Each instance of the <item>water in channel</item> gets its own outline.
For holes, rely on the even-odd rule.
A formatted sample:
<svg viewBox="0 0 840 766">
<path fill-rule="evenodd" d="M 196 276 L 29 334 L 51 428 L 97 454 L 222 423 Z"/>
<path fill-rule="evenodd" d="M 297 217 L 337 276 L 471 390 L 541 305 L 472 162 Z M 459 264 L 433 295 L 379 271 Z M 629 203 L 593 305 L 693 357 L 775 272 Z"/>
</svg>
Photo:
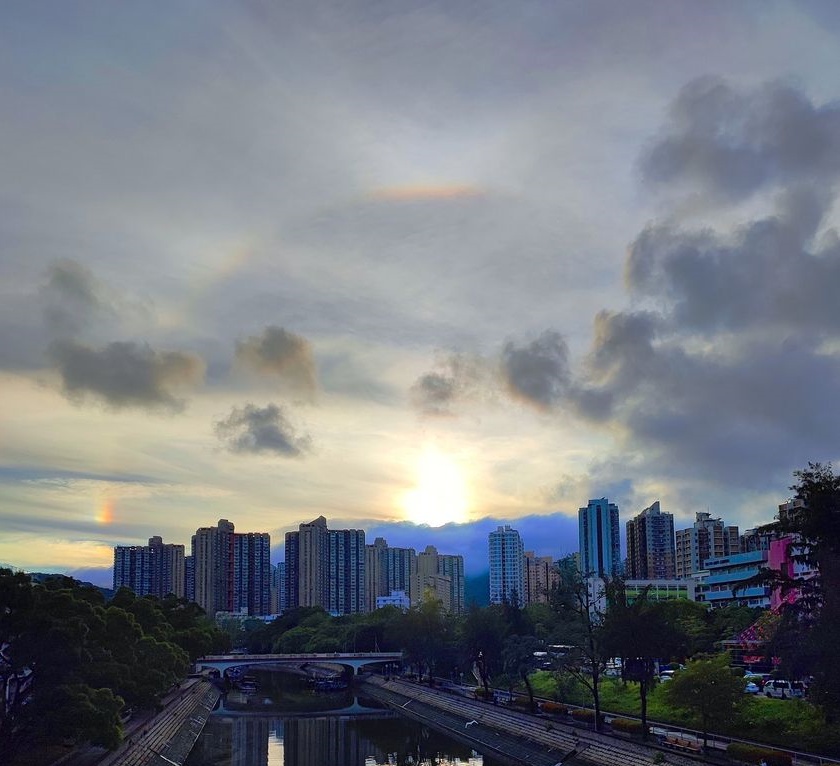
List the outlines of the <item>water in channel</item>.
<svg viewBox="0 0 840 766">
<path fill-rule="evenodd" d="M 184 766 L 501 766 L 498 762 L 485 757 L 444 734 L 387 710 L 373 700 L 356 695 L 352 689 L 335 689 L 328 683 L 320 683 L 318 690 L 305 677 L 272 671 L 249 671 L 247 680 L 241 679 L 210 718 Z"/>
</svg>

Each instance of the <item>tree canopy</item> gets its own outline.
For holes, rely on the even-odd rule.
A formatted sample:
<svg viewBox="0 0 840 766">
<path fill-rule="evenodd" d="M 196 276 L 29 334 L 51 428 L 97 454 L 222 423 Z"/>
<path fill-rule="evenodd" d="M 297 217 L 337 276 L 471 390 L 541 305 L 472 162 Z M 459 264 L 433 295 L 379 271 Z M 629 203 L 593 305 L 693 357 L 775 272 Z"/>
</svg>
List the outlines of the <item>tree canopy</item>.
<svg viewBox="0 0 840 766">
<path fill-rule="evenodd" d="M 173 598 L 160 601 L 151 597 L 138 598 L 128 589 L 121 589 L 107 605 L 100 591 L 59 575 L 34 585 L 25 574 L 0 568 L 0 747 L 0 763 L 10 760 L 21 747 L 64 740 L 87 741 L 110 748 L 119 743 L 122 735 L 120 712 L 124 706 L 154 707 L 161 695 L 188 672 L 190 660 L 214 650 L 225 648 L 214 626 L 195 605 Z M 8 684 L 19 685 L 25 679 L 21 693 L 6 693 Z"/>
</svg>

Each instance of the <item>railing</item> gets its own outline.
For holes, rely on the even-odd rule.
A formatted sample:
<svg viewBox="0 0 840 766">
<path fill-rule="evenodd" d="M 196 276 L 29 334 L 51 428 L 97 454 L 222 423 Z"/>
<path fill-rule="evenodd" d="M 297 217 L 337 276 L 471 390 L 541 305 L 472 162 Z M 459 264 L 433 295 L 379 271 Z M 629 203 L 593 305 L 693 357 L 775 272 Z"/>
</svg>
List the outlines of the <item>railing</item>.
<svg viewBox="0 0 840 766">
<path fill-rule="evenodd" d="M 714 733 L 710 733 L 707 738 L 708 746 L 719 751 L 725 751 L 729 743 L 740 743 L 771 750 L 791 755 L 793 766 L 827 766 L 840 764 L 840 759 L 818 754 L 804 752 L 768 743 Z M 649 719 L 647 723 L 652 733 L 659 735 L 671 734 L 676 735 L 687 735 L 692 739 L 703 742 L 703 732 L 676 724 L 671 724 Z M 628 719 L 641 722 L 641 717 L 601 709 L 601 712 L 608 724 L 611 719 L 618 718 Z M 592 710 L 592 706 L 583 706 L 561 702 L 568 709 Z M 556 701 L 534 696 L 535 701 L 541 702 L 554 702 Z M 449 679 L 441 678 L 437 680 L 450 684 L 459 685 Z M 507 689 L 497 689 L 491 687 L 494 692 L 508 694 Z M 461 690 L 473 688 L 461 686 Z M 517 695 L 522 696 L 521 690 Z"/>
</svg>

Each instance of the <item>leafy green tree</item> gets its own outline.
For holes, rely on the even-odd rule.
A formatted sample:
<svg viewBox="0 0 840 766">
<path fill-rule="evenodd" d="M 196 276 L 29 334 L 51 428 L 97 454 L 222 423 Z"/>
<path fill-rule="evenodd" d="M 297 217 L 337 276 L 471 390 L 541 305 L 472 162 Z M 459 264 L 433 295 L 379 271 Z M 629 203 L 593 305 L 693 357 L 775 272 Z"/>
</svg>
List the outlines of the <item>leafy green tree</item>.
<svg viewBox="0 0 840 766">
<path fill-rule="evenodd" d="M 489 679 L 502 669 L 502 651 L 504 639 L 507 633 L 507 626 L 503 609 L 496 604 L 482 609 L 473 605 L 462 622 L 460 633 L 460 639 L 469 667 L 475 667 L 485 691 L 485 698 L 490 698 Z"/>
<path fill-rule="evenodd" d="M 594 706 L 596 732 L 602 729 L 600 693 L 600 685 L 607 660 L 610 656 L 603 625 L 605 601 L 605 592 L 598 579 L 582 577 L 579 572 L 570 568 L 562 568 L 559 584 L 551 591 L 550 602 L 558 616 L 557 638 L 559 643 L 567 645 L 569 649 L 559 661 L 559 671 L 573 676 L 590 692 Z"/>
<path fill-rule="evenodd" d="M 638 682 L 639 686 L 643 739 L 647 739 L 647 696 L 653 681 L 656 661 L 662 659 L 669 659 L 680 643 L 681 637 L 659 604 L 648 603 L 648 589 L 644 590 L 632 603 L 628 603 L 623 581 L 619 579 L 609 583 L 607 596 L 609 605 L 603 624 L 603 640 L 608 654 L 623 658 L 622 675 L 624 679 Z"/>
<path fill-rule="evenodd" d="M 542 645 L 538 639 L 533 636 L 527 636 L 511 635 L 505 639 L 502 652 L 504 672 L 510 677 L 517 678 L 523 682 L 528 694 L 530 711 L 535 711 L 534 693 L 529 676 L 535 665 L 534 653 L 541 649 Z"/>
<path fill-rule="evenodd" d="M 403 616 L 400 629 L 401 644 L 408 662 L 416 667 L 418 676 L 422 677 L 427 672 L 431 684 L 436 667 L 446 651 L 446 646 L 451 634 L 439 600 L 427 597 L 417 606 L 412 608 Z"/>
<path fill-rule="evenodd" d="M 808 468 L 794 473 L 797 482 L 791 486 L 797 505 L 766 528 L 794 538 L 794 560 L 811 570 L 812 575 L 789 577 L 784 573 L 767 571 L 763 576 L 785 592 L 795 589 L 800 597 L 785 607 L 782 622 L 770 650 L 780 651 L 784 667 L 797 676 L 809 674 L 814 677 L 810 699 L 822 707 L 828 722 L 834 724 L 840 717 L 840 664 L 836 660 L 836 649 L 840 642 L 840 476 L 835 475 L 830 464 L 809 463 Z"/>
<path fill-rule="evenodd" d="M 177 641 L 188 637 L 204 647 L 218 643 L 217 633 L 199 610 L 177 602 L 140 598 L 122 588 L 107 607 L 100 592 L 66 577 L 55 576 L 34 585 L 28 576 L 0 569 L 0 678 L 27 677 L 25 694 L 8 695 L 0 679 L 0 764 L 11 760 L 19 749 L 68 737 L 113 748 L 121 738 L 119 712 L 123 704 L 154 706 L 164 692 L 187 672 L 190 657 Z"/>
<path fill-rule="evenodd" d="M 715 727 L 723 727 L 735 719 L 745 703 L 744 682 L 730 672 L 728 655 L 722 655 L 690 661 L 685 669 L 676 674 L 666 687 L 666 699 L 673 707 L 685 710 L 696 716 L 703 734 L 704 748 L 707 744 L 709 730 Z"/>
</svg>

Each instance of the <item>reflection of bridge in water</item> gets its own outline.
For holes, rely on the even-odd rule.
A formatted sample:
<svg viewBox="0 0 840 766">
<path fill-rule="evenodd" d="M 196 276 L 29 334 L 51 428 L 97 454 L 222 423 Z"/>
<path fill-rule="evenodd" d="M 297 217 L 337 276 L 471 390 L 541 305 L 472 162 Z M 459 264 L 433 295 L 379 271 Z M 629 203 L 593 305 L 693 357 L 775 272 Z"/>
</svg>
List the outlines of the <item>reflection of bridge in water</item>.
<svg viewBox="0 0 840 766">
<path fill-rule="evenodd" d="M 352 718 L 365 717 L 394 718 L 398 717 L 396 713 L 390 709 L 370 707 L 360 704 L 356 697 L 351 705 L 340 708 L 329 708 L 307 711 L 298 711 L 282 710 L 272 705 L 248 707 L 250 709 L 232 708 L 226 706 L 226 698 L 222 696 L 217 706 L 211 714 L 230 718 L 234 717 L 293 718 L 354 717 Z"/>
<path fill-rule="evenodd" d="M 198 669 L 216 669 L 221 673 L 233 667 L 255 667 L 265 665 L 282 667 L 283 666 L 299 667 L 306 665 L 340 666 L 344 668 L 352 668 L 355 673 L 368 666 L 402 662 L 402 654 L 398 652 L 378 652 L 376 653 L 344 653 L 292 654 L 226 655 L 208 656 L 198 659 L 195 664 Z"/>
</svg>

